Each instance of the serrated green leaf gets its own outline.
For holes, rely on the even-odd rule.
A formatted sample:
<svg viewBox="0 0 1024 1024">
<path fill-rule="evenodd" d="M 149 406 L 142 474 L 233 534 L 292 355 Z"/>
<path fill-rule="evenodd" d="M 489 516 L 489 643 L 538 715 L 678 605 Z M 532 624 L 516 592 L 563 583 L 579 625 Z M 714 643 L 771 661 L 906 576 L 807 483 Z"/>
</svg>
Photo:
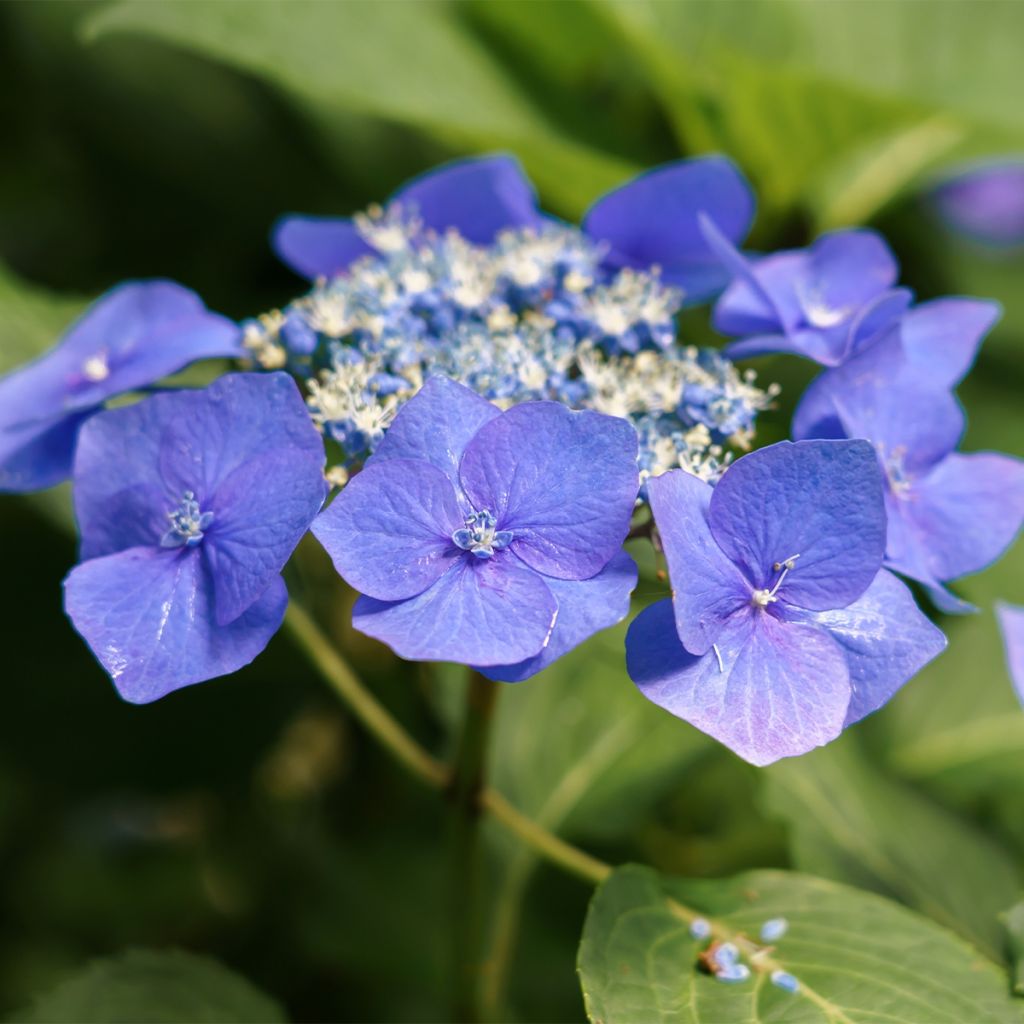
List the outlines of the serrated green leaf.
<svg viewBox="0 0 1024 1024">
<path fill-rule="evenodd" d="M 1020 1024 L 1020 1007 L 1010 996 L 1005 975 L 966 943 L 923 917 L 878 896 L 794 872 L 756 871 L 723 881 L 672 881 L 650 869 L 631 865 L 618 870 L 596 891 L 588 914 L 577 960 L 588 1016 L 594 1024 Z M 711 918 L 717 939 L 739 941 L 749 962 L 756 966 L 753 979 L 741 984 L 725 984 L 697 970 L 697 955 L 704 946 L 690 938 L 689 928 L 694 912 Z M 785 917 L 790 929 L 770 955 L 748 959 L 762 923 L 770 918 Z M 766 977 L 776 966 L 795 974 L 802 986 L 797 995 L 779 990 Z"/>
<path fill-rule="evenodd" d="M 360 0 L 335 5 L 297 0 L 286 4 L 239 2 L 227 4 L 153 4 L 128 0 L 105 8 L 85 22 L 85 37 L 95 39 L 122 33 L 147 36 L 194 51 L 270 81 L 317 111 L 316 123 L 325 128 L 324 111 L 346 109 L 412 126 L 456 150 L 514 149 L 547 196 L 569 215 L 578 214 L 595 195 L 621 182 L 637 170 L 627 162 L 574 141 L 555 129 L 456 17 L 450 4 L 433 0 L 380 3 Z"/>
<path fill-rule="evenodd" d="M 134 950 L 109 959 L 97 961 L 40 998 L 19 1020 L 32 1024 L 156 1024 L 273 1024 L 286 1020 L 282 1008 L 240 976 L 212 960 L 181 951 L 154 951 Z"/>
<path fill-rule="evenodd" d="M 872 890 L 904 902 L 963 935 L 994 960 L 1003 958 L 1004 937 L 996 916 L 1016 896 L 1021 880 L 1011 855 L 972 824 L 873 767 L 856 746 L 855 737 L 849 735 L 840 741 L 801 758 L 782 761 L 763 772 L 765 810 L 788 825 L 794 866 L 803 871 Z"/>
</svg>

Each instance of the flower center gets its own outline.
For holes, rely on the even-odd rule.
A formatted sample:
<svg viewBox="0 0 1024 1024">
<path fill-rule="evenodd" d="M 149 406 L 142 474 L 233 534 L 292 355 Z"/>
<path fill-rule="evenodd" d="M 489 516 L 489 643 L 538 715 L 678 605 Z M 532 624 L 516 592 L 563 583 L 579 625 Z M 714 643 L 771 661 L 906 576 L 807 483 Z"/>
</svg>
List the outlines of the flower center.
<svg viewBox="0 0 1024 1024">
<path fill-rule="evenodd" d="M 91 356 L 82 364 L 81 371 L 85 379 L 92 383 L 100 383 L 109 377 L 110 369 L 108 355 L 104 350 Z"/>
<path fill-rule="evenodd" d="M 906 454 L 906 447 L 901 445 L 894 448 L 887 454 L 880 444 L 878 448 L 886 478 L 891 492 L 898 497 L 905 497 L 911 489 L 912 480 L 905 468 L 904 461 Z"/>
<path fill-rule="evenodd" d="M 202 512 L 193 492 L 185 491 L 179 506 L 166 515 L 172 525 L 161 539 L 160 546 L 164 548 L 194 547 L 203 540 L 204 534 L 214 520 L 214 512 Z"/>
<path fill-rule="evenodd" d="M 756 607 L 764 608 L 778 600 L 777 593 L 788 574 L 795 568 L 795 564 L 800 555 L 795 554 L 780 562 L 775 562 L 772 569 L 780 574 L 771 589 L 755 589 L 752 594 L 752 602 Z"/>
<path fill-rule="evenodd" d="M 469 552 L 478 558 L 485 559 L 492 557 L 494 553 L 507 547 L 513 538 L 513 532 L 506 530 L 497 530 L 497 519 L 488 509 L 466 516 L 465 527 L 452 533 L 452 541 L 461 549 Z"/>
</svg>

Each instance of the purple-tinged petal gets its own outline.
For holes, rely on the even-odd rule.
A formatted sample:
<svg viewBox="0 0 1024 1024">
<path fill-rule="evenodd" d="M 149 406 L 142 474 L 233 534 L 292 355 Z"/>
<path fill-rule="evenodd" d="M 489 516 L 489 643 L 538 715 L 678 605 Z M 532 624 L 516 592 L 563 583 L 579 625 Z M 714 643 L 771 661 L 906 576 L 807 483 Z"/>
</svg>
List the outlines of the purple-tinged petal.
<svg viewBox="0 0 1024 1024">
<path fill-rule="evenodd" d="M 845 722 L 848 726 L 882 707 L 912 677 L 945 649 L 947 641 L 941 631 L 919 610 L 908 588 L 889 572 L 882 569 L 863 596 L 845 608 L 819 612 L 789 611 L 788 621 L 800 621 L 826 629 L 844 651 L 849 671 L 852 694 Z"/>
<path fill-rule="evenodd" d="M 872 376 L 866 374 L 857 384 L 849 378 L 838 378 L 831 398 L 847 437 L 869 440 L 876 448 L 891 477 L 904 472 L 916 477 L 941 461 L 958 445 L 966 422 L 962 409 L 952 392 L 922 386 L 914 381 L 912 370 L 908 367 L 904 372 L 885 381 L 882 387 L 872 386 Z"/>
<path fill-rule="evenodd" d="M 714 489 L 710 501 L 709 520 L 712 535 L 729 558 L 742 569 L 756 589 L 771 589 L 780 577 L 777 566 L 799 555 L 779 592 L 779 600 L 815 610 L 843 607 L 864 593 L 881 566 L 885 546 L 886 522 L 881 472 L 874 449 L 866 441 L 821 441 L 781 442 L 745 456 L 730 466 Z"/>
<path fill-rule="evenodd" d="M 445 377 L 437 376 L 430 378 L 416 395 L 404 405 L 389 428 L 372 458 L 373 462 L 395 459 L 425 461 L 443 471 L 457 489 L 461 489 L 458 471 L 462 456 L 468 444 L 484 425 L 501 415 L 501 411 L 469 388 Z"/>
<path fill-rule="evenodd" d="M 490 245 L 500 231 L 509 228 L 536 228 L 542 223 L 534 190 L 517 159 L 507 155 L 495 155 L 452 162 L 433 169 L 403 185 L 393 197 L 393 201 L 413 210 L 427 227 L 440 233 L 454 227 L 464 239 L 479 245 Z"/>
<path fill-rule="evenodd" d="M 536 571 L 562 579 L 585 579 L 598 573 L 621 547 L 628 531 L 638 489 L 637 434 L 628 421 L 590 411 L 574 412 L 555 402 L 535 402 L 516 406 L 482 427 L 467 447 L 459 469 L 464 492 L 478 510 L 487 509 L 497 517 L 499 529 L 513 531 L 511 550 Z"/>
<path fill-rule="evenodd" d="M 976 613 L 980 611 L 978 607 L 962 599 L 940 583 L 928 583 L 922 582 L 922 586 L 932 602 L 938 610 L 946 614 L 960 615 Z"/>
<path fill-rule="evenodd" d="M 1003 602 L 997 602 L 995 608 L 1004 643 L 1008 669 L 1018 698 L 1024 705 L 1024 608 Z"/>
<path fill-rule="evenodd" d="M 769 354 L 791 354 L 805 357 L 827 366 L 835 365 L 838 361 L 828 338 L 819 332 L 807 330 L 797 330 L 789 335 L 781 334 L 759 335 L 733 342 L 726 346 L 722 353 L 729 359 L 735 361 Z"/>
<path fill-rule="evenodd" d="M 906 513 L 918 535 L 934 580 L 942 582 L 981 570 L 998 558 L 1016 538 L 1024 518 L 1024 461 L 997 453 L 950 454 L 927 475 L 912 485 L 905 503 Z"/>
<path fill-rule="evenodd" d="M 45 489 L 64 481 L 70 474 L 80 428 L 89 417 L 90 413 L 82 413 L 39 424 L 8 430 L 0 429 L 0 492 L 23 493 Z"/>
<path fill-rule="evenodd" d="M 422 593 L 405 601 L 383 602 L 361 595 L 353 611 L 354 628 L 385 643 L 406 660 L 438 660 L 481 666 L 514 664 L 537 655 L 548 641 L 556 618 L 558 605 L 544 578 L 523 565 L 508 551 L 486 561 L 465 556 L 450 567 L 448 572 Z"/>
<path fill-rule="evenodd" d="M 671 163 L 646 172 L 598 200 L 585 215 L 582 228 L 591 237 L 610 246 L 605 263 L 615 269 L 627 267 L 646 270 L 658 264 L 666 281 L 685 290 L 689 304 L 706 300 L 726 284 L 730 276 L 708 244 L 698 224 L 698 216 L 703 213 L 732 245 L 745 239 L 753 219 L 755 204 L 751 188 L 732 162 L 722 157 L 703 157 Z"/>
<path fill-rule="evenodd" d="M 1002 311 L 1000 305 L 993 301 L 968 298 L 950 297 L 924 303 L 905 314 L 901 323 L 901 339 L 908 360 L 918 379 L 937 388 L 952 388 L 960 382 L 973 364 L 982 340 L 999 318 Z"/>
<path fill-rule="evenodd" d="M 851 321 L 848 329 L 845 347 L 837 362 L 844 363 L 891 336 L 899 334 L 901 318 L 912 303 L 914 293 L 904 288 L 896 288 L 880 294 L 861 308 Z"/>
<path fill-rule="evenodd" d="M 1024 160 L 1002 160 L 972 168 L 938 186 L 933 192 L 933 201 L 941 218 L 952 229 L 984 244 L 999 247 L 1020 245 L 1024 240 Z"/>
<path fill-rule="evenodd" d="M 672 587 L 678 637 L 688 652 L 701 655 L 709 651 L 730 616 L 739 608 L 751 600 L 752 585 L 722 551 L 712 535 L 708 522 L 708 509 L 712 492 L 712 486 L 682 470 L 674 470 L 648 481 L 648 491 L 653 512 L 667 560 Z"/>
<path fill-rule="evenodd" d="M 216 621 L 221 625 L 232 622 L 251 606 L 278 577 L 292 553 L 315 519 L 327 494 L 327 486 L 323 474 L 323 454 L 281 449 L 259 454 L 242 464 L 223 481 L 203 511 L 213 513 L 213 521 L 205 532 L 203 548 L 214 584 Z"/>
<path fill-rule="evenodd" d="M 281 217 L 274 225 L 271 235 L 271 245 L 278 258 L 297 274 L 310 280 L 322 277 L 330 278 L 345 272 L 352 263 L 365 256 L 376 254 L 376 250 L 366 242 L 350 219 L 292 214 Z"/>
<path fill-rule="evenodd" d="M 312 480 L 311 462 L 322 468 L 324 461 L 323 442 L 311 422 L 295 383 L 284 373 L 267 374 L 236 374 L 224 376 L 203 390 L 160 393 L 130 406 L 108 410 L 94 416 L 82 429 L 75 464 L 75 507 L 81 538 L 83 560 L 136 546 L 158 544 L 168 525 L 166 515 L 179 504 L 185 491 L 192 491 L 204 507 L 215 502 L 219 485 L 241 466 L 274 451 L 292 456 Z M 266 501 L 251 511 L 270 515 Z"/>
<path fill-rule="evenodd" d="M 113 396 L 148 385 L 201 358 L 237 356 L 241 354 L 239 329 L 229 320 L 206 310 L 198 296 L 171 281 L 126 282 L 102 296 L 76 321 L 52 350 L 0 381 L 0 487 L 6 490 L 31 490 L 61 481 L 70 469 L 76 430 L 86 416 Z M 78 413 L 76 419 L 63 425 L 62 418 Z"/>
<path fill-rule="evenodd" d="M 794 286 L 806 324 L 819 329 L 827 329 L 849 320 L 864 306 L 894 285 L 898 275 L 898 266 L 885 240 L 873 230 L 853 229 L 826 234 L 815 241 L 807 250 L 808 258 L 804 273 L 795 281 Z"/>
<path fill-rule="evenodd" d="M 842 730 L 850 699 L 850 679 L 843 652 L 827 632 L 813 626 L 781 622 L 766 613 L 741 613 L 732 619 L 710 652 L 698 657 L 685 651 L 676 634 L 671 603 L 663 600 L 641 613 L 631 626 L 626 640 L 628 673 L 646 698 L 714 737 L 753 765 L 765 765 L 784 757 L 802 754 L 837 737 Z"/>
<path fill-rule="evenodd" d="M 281 625 L 287 601 L 285 584 L 278 578 L 243 615 L 227 626 L 215 624 L 213 612 L 213 589 L 197 549 L 176 552 L 135 548 L 80 564 L 65 579 L 65 608 L 77 631 L 82 635 L 124 699 L 133 703 L 149 703 L 177 689 L 236 671 L 255 659 Z"/>
<path fill-rule="evenodd" d="M 454 543 L 451 535 L 464 525 L 452 483 L 440 470 L 426 462 L 397 459 L 382 462 L 372 461 L 348 483 L 313 525 L 313 533 L 328 552 L 338 573 L 355 589 L 375 599 L 386 601 L 402 600 L 420 594 L 444 575 L 453 562 L 466 556 Z"/>
<path fill-rule="evenodd" d="M 742 254 L 720 229 L 713 219 L 702 213 L 698 218 L 699 228 L 709 248 L 733 281 L 716 303 L 713 318 L 715 328 L 725 334 L 787 333 L 799 323 L 800 310 L 792 284 L 806 265 L 806 254 L 799 251 L 785 251 L 754 261 Z"/>
<path fill-rule="evenodd" d="M 857 354 L 840 366 L 827 368 L 814 379 L 804 392 L 794 415 L 791 432 L 794 440 L 841 438 L 847 436 L 841 420 L 835 399 L 862 392 L 869 395 L 892 387 L 895 381 L 902 380 L 907 363 L 898 329 L 890 332 L 867 350 Z"/>
<path fill-rule="evenodd" d="M 624 552 L 619 552 L 599 574 L 584 581 L 566 581 L 547 577 L 545 582 L 557 601 L 558 609 L 555 625 L 548 642 L 538 655 L 516 664 L 481 669 L 481 673 L 494 680 L 509 682 L 522 681 L 536 674 L 599 631 L 617 624 L 629 614 L 631 593 L 636 586 L 638 575 L 637 568 L 632 558 Z"/>
<path fill-rule="evenodd" d="M 314 456 L 324 463 L 323 439 L 313 426 L 298 387 L 288 374 L 278 373 L 244 373 L 225 375 L 201 391 L 156 395 L 148 401 L 163 403 L 162 413 L 168 421 L 161 440 L 160 475 L 171 494 L 194 491 L 201 504 L 212 500 L 220 486 L 239 466 L 268 451 L 289 451 L 297 457 Z"/>
</svg>

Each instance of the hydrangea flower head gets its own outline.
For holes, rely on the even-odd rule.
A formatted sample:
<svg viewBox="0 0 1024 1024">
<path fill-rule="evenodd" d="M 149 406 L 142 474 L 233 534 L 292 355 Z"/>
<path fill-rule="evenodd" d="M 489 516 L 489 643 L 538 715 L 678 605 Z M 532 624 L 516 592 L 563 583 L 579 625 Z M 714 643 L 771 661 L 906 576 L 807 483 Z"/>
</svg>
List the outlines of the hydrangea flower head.
<svg viewBox="0 0 1024 1024">
<path fill-rule="evenodd" d="M 505 229 L 539 229 L 547 219 L 538 209 L 535 191 L 515 159 L 505 154 L 456 161 L 434 169 L 405 184 L 370 218 L 330 218 L 289 215 L 280 220 L 273 231 L 273 246 L 283 261 L 309 280 L 341 274 L 363 256 L 406 249 L 411 234 L 426 231 L 442 234 L 452 229 L 471 244 L 488 245 Z M 643 174 L 598 200 L 586 214 L 582 231 L 605 248 L 604 267 L 613 272 L 626 268 L 648 270 L 657 264 L 668 282 L 687 291 L 690 301 L 702 301 L 722 288 L 728 278 L 700 231 L 696 216 L 701 209 L 714 218 L 724 236 L 736 245 L 745 238 L 753 218 L 754 202 L 750 187 L 733 164 L 723 157 L 706 157 L 667 164 Z"/>
<path fill-rule="evenodd" d="M 84 421 L 109 399 L 121 393 L 145 387 L 199 359 L 242 355 L 239 328 L 226 318 L 209 312 L 196 294 L 172 282 L 157 280 L 123 283 L 95 301 L 69 329 L 55 347 L 34 362 L 0 380 L 0 491 L 31 491 L 51 486 L 69 477 L 78 433 Z"/>
<path fill-rule="evenodd" d="M 65 609 L 125 700 L 145 704 L 181 687 L 235 671 L 258 655 L 280 626 L 288 598 L 280 570 L 322 506 L 325 495 L 323 442 L 311 423 L 296 385 L 287 375 L 227 374 L 202 391 L 178 391 L 155 395 L 136 404 L 99 413 L 83 427 L 75 459 L 75 510 L 80 530 L 82 561 L 65 580 Z"/>
<path fill-rule="evenodd" d="M 435 376 L 397 415 L 376 453 L 315 522 L 313 530 L 345 580 L 361 593 L 352 620 L 358 630 L 383 641 L 405 659 L 454 661 L 476 666 L 492 678 L 514 681 L 529 677 L 598 630 L 621 620 L 628 613 L 630 593 L 636 582 L 636 566 L 622 550 L 638 490 L 636 434 L 627 422 L 590 411 L 574 412 L 552 402 L 525 403 L 504 412 L 458 383 Z"/>
<path fill-rule="evenodd" d="M 840 436 L 870 440 L 884 475 L 888 530 L 886 566 L 923 584 L 938 607 L 948 613 L 974 610 L 946 589 L 943 584 L 985 568 L 1003 553 L 1019 532 L 1024 515 L 1024 461 L 994 451 L 966 454 L 955 452 L 965 427 L 963 411 L 950 391 L 921 383 L 915 369 L 899 362 L 897 350 L 885 361 L 873 357 L 867 366 L 852 363 L 849 372 L 837 372 L 810 390 L 798 409 L 792 426 L 795 437 Z"/>
<path fill-rule="evenodd" d="M 743 339 L 727 346 L 726 355 L 735 359 L 771 353 L 799 354 L 827 366 L 837 366 L 871 345 L 910 305 L 911 293 L 895 287 L 899 266 L 884 240 L 875 232 L 861 228 L 825 234 L 807 249 L 782 251 L 754 261 L 742 255 L 719 230 L 712 217 L 702 217 L 705 234 L 734 279 L 715 304 L 712 324 L 723 334 Z"/>
<path fill-rule="evenodd" d="M 1005 648 L 1007 665 L 1014 688 L 1020 702 L 1024 706 L 1024 607 L 1013 605 L 1003 602 L 996 602 L 996 613 L 1003 639 Z"/>
<path fill-rule="evenodd" d="M 245 327 L 245 348 L 264 369 L 287 367 L 305 380 L 311 412 L 320 429 L 341 447 L 344 469 L 356 467 L 375 451 L 396 413 L 429 377 L 442 374 L 505 406 L 543 399 L 629 418 L 638 432 L 644 476 L 682 465 L 714 480 L 731 456 L 724 445 L 747 446 L 758 412 L 770 404 L 776 391 L 757 388 L 752 373 L 741 374 L 718 353 L 679 345 L 677 316 L 694 281 L 703 288 L 722 271 L 696 226 L 699 207 L 714 208 L 733 237 L 745 232 L 753 209 L 748 189 L 731 164 L 711 157 L 667 166 L 626 185 L 594 205 L 582 230 L 538 215 L 530 186 L 512 159 L 495 157 L 460 162 L 430 173 L 406 188 L 387 208 L 334 224 L 346 239 L 354 233 L 362 242 L 341 272 L 326 263 L 312 291 L 287 307 L 251 321 Z M 309 235 L 306 220 L 285 219 L 278 233 L 295 266 Z"/>
<path fill-rule="evenodd" d="M 946 639 L 919 611 L 906 587 L 882 568 L 886 527 L 881 475 L 872 446 L 856 441 L 779 442 L 737 460 L 714 488 L 680 470 L 649 481 L 650 500 L 667 559 L 674 595 L 641 612 L 627 634 L 627 664 L 632 679 L 649 699 L 715 737 L 751 763 L 763 765 L 831 741 L 846 727 L 884 704 L 906 680 L 943 649 Z"/>
</svg>

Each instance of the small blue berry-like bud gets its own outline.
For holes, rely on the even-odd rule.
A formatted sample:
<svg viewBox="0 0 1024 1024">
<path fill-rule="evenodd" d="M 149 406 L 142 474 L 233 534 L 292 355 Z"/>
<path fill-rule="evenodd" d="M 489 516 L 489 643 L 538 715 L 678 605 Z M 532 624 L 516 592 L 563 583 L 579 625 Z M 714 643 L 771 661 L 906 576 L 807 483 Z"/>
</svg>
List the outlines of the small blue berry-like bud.
<svg viewBox="0 0 1024 1024">
<path fill-rule="evenodd" d="M 785 971 L 777 969 L 771 972 L 770 979 L 771 983 L 777 987 L 787 992 L 795 994 L 800 991 L 800 984 L 796 977 Z"/>
<path fill-rule="evenodd" d="M 770 919 L 761 926 L 760 937 L 763 942 L 775 942 L 783 938 L 788 930 L 788 922 L 784 917 Z"/>
<path fill-rule="evenodd" d="M 696 918 L 690 923 L 689 932 L 692 938 L 699 941 L 705 940 L 710 937 L 712 929 L 709 921 L 703 918 Z"/>
<path fill-rule="evenodd" d="M 715 976 L 718 981 L 729 983 L 739 983 L 748 979 L 751 974 L 750 968 L 745 964 L 739 963 L 735 963 L 717 972 Z"/>
<path fill-rule="evenodd" d="M 722 970 L 726 970 L 736 966 L 739 956 L 739 951 L 736 945 L 730 942 L 726 942 L 714 948 L 712 954 L 712 959 L 717 968 Z"/>
</svg>

